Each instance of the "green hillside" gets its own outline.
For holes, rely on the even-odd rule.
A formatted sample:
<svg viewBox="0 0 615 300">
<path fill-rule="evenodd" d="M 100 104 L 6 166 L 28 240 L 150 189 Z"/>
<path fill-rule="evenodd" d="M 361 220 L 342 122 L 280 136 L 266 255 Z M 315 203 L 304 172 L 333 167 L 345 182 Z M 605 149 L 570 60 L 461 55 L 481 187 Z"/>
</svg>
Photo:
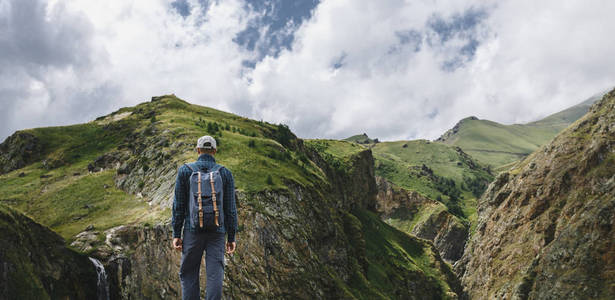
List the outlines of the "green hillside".
<svg viewBox="0 0 615 300">
<path fill-rule="evenodd" d="M 460 217 L 471 221 L 475 219 L 476 198 L 480 196 L 493 177 L 485 167 L 477 163 L 460 149 L 446 145 L 425 140 L 385 142 L 374 145 L 372 149 L 376 162 L 376 175 L 383 177 L 398 186 L 411 191 L 416 191 L 430 199 L 437 200 L 445 204 L 450 212 Z"/>
<path fill-rule="evenodd" d="M 309 290 L 308 296 L 333 290 L 341 298 L 373 299 L 378 298 L 406 298 L 416 295 L 426 298 L 447 298 L 459 291 L 459 286 L 450 269 L 441 259 L 431 244 L 390 227 L 365 208 L 369 193 L 376 193 L 366 181 L 374 182 L 373 175 L 367 172 L 374 165 L 371 155 L 363 145 L 340 141 L 300 140 L 285 126 L 256 121 L 213 109 L 188 103 L 172 95 L 151 98 L 151 102 L 124 108 L 86 124 L 21 130 L 0 144 L 0 202 L 18 210 L 63 236 L 69 244 L 81 233 L 96 237 L 88 254 L 101 257 L 102 261 L 114 251 L 125 251 L 116 254 L 131 260 L 135 268 L 125 272 L 141 272 L 136 266 L 147 259 L 164 269 L 178 268 L 170 249 L 153 242 L 152 248 L 139 251 L 129 250 L 149 246 L 150 240 L 138 242 L 138 238 L 167 228 L 171 215 L 171 198 L 177 167 L 196 158 L 194 146 L 198 137 L 207 134 L 214 136 L 220 145 L 216 160 L 232 170 L 238 191 L 244 201 L 239 203 L 241 248 L 237 254 L 238 260 L 249 259 L 250 267 L 229 261 L 229 280 L 249 282 L 258 293 L 242 290 L 241 285 L 229 285 L 228 293 L 242 296 L 257 295 L 267 298 L 290 297 Z M 115 287 L 127 290 L 110 293 L 151 294 L 178 280 L 175 272 L 150 274 L 162 280 L 145 280 L 133 291 L 127 282 L 122 287 L 123 273 L 111 274 Z M 125 234 L 110 242 L 104 231 L 122 225 L 127 225 Z M 134 274 L 133 279 L 148 278 L 149 274 Z M 262 271 L 272 272 L 276 278 L 268 278 Z M 116 243 L 127 243 L 116 249 Z M 299 290 L 287 289 L 288 284 Z"/>
<path fill-rule="evenodd" d="M 133 222 L 150 223 L 162 220 L 169 216 L 169 209 L 150 205 L 145 200 L 149 197 L 143 193 L 153 181 L 148 180 L 148 176 L 157 168 L 165 165 L 167 171 L 175 171 L 181 164 L 195 160 L 194 142 L 199 135 L 210 134 L 216 138 L 221 148 L 217 158 L 233 171 L 239 191 L 255 191 L 285 189 L 288 181 L 308 188 L 321 183 L 323 175 L 318 167 L 296 148 L 297 138 L 284 126 L 255 121 L 213 109 L 190 104 L 172 96 L 154 99 L 156 101 L 121 109 L 107 116 L 85 124 L 31 129 L 21 131 L 19 136 L 28 135 L 40 150 L 38 160 L 18 170 L 0 176 L 0 201 L 25 212 L 36 220 L 50 227 L 70 241 L 76 233 L 91 224 L 102 229 Z M 104 168 L 98 172 L 89 172 L 88 166 L 106 154 L 121 164 L 120 169 Z M 127 193 L 116 186 L 117 175 L 129 174 L 133 175 L 126 188 L 131 193 Z"/>
<path fill-rule="evenodd" d="M 600 97 L 594 96 L 577 105 L 534 122 L 523 124 L 504 125 L 488 120 L 480 120 L 474 116 L 463 119 L 435 141 L 451 145 L 458 146 L 480 162 L 497 169 L 505 168 L 509 164 L 519 161 L 549 141 L 558 133 L 585 114 L 591 105 Z"/>
<path fill-rule="evenodd" d="M 439 201 L 441 205 L 427 203 L 412 214 L 399 212 L 393 217 L 388 217 L 387 222 L 400 230 L 409 233 L 413 231 L 415 225 L 435 216 L 446 210 L 457 218 L 460 223 L 475 225 L 476 215 L 476 200 L 482 193 L 493 177 L 486 167 L 477 163 L 460 149 L 440 143 L 436 143 L 425 140 L 382 142 L 376 144 L 366 145 L 344 141 L 324 140 L 310 140 L 309 143 L 319 145 L 321 151 L 336 156 L 340 156 L 358 149 L 371 149 L 375 160 L 375 174 L 384 178 L 396 186 L 409 191 L 415 191 L 428 198 Z"/>
<path fill-rule="evenodd" d="M 1 299 L 96 299 L 96 288 L 97 276 L 93 266 L 86 256 L 67 248 L 62 238 L 48 228 L 37 223 L 13 209 L 0 203 L 0 242 L 2 246 L 0 253 L 0 261 L 3 267 L 0 273 L 3 279 L 0 283 L 0 289 L 2 293 Z"/>
<path fill-rule="evenodd" d="M 377 139 L 372 139 L 365 133 L 361 134 L 360 134 L 349 137 L 345 139 L 344 140 L 344 141 L 355 142 L 361 144 L 370 144 L 377 143 L 380 141 L 376 138 Z"/>
</svg>

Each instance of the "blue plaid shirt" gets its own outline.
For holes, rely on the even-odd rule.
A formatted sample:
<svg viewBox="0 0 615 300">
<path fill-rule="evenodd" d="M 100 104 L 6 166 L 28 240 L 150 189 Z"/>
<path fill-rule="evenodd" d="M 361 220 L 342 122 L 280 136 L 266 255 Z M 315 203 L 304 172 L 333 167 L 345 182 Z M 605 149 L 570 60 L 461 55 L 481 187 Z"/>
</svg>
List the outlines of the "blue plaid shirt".
<svg viewBox="0 0 615 300">
<path fill-rule="evenodd" d="M 192 232 L 196 232 L 196 228 L 192 228 L 190 224 L 188 209 L 188 203 L 190 187 L 189 179 L 192 172 L 185 164 L 178 168 L 178 173 L 175 186 L 175 194 L 172 217 L 173 235 L 174 238 L 181 238 L 182 227 Z M 235 197 L 235 191 L 233 175 L 227 168 L 223 167 L 219 170 L 221 175 L 224 189 L 223 196 L 223 200 L 224 226 L 218 227 L 217 231 L 221 233 L 227 232 L 227 241 L 234 242 L 238 224 Z M 208 154 L 201 154 L 195 164 L 196 167 L 202 169 L 210 169 L 216 165 L 214 157 Z"/>
</svg>

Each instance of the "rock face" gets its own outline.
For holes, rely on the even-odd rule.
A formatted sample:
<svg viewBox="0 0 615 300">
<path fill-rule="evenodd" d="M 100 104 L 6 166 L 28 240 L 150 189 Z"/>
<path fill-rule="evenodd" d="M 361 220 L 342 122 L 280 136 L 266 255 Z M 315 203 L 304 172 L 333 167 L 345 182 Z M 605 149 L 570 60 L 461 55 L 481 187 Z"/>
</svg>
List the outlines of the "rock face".
<svg viewBox="0 0 615 300">
<path fill-rule="evenodd" d="M 97 299 L 97 274 L 94 266 L 87 257 L 65 247 L 64 240 L 57 234 L 20 213 L 4 205 L 0 205 L 0 267 L 0 299 Z"/>
<path fill-rule="evenodd" d="M 446 261 L 453 262 L 457 260 L 461 257 L 468 236 L 469 226 L 447 211 L 442 203 L 425 197 L 414 191 L 408 191 L 401 188 L 395 187 L 385 179 L 381 177 L 376 177 L 378 190 L 376 208 L 383 220 L 401 219 L 416 220 L 411 226 L 398 226 L 398 229 L 419 237 L 432 241 L 440 254 Z M 430 211 L 428 216 L 421 218 L 416 216 L 420 210 Z M 394 226 L 396 222 L 391 222 Z"/>
<path fill-rule="evenodd" d="M 398 266 L 387 272 L 384 266 L 394 260 L 385 254 L 386 245 L 369 241 L 371 232 L 387 224 L 368 222 L 364 225 L 351 211 L 359 212 L 358 216 L 369 215 L 368 208 L 375 206 L 376 189 L 371 151 L 365 150 L 354 157 L 351 170 L 346 173 L 339 173 L 318 158 L 318 153 L 310 153 L 311 158 L 317 162 L 330 179 L 331 185 L 308 189 L 288 183 L 288 191 L 265 191 L 254 193 L 238 193 L 240 231 L 238 235 L 238 251 L 233 257 L 227 256 L 227 266 L 224 284 L 224 296 L 233 299 L 336 299 L 354 297 L 345 284 L 373 277 L 366 248 L 372 247 L 381 248 L 373 252 L 384 261 L 381 267 L 392 285 L 390 293 L 404 299 L 455 298 L 460 291 L 460 284 L 432 246 L 421 240 L 407 236 L 399 237 L 407 243 L 415 243 L 417 247 L 425 247 L 433 268 L 444 275 L 448 288 L 443 289 L 435 279 L 420 270 Z M 83 231 L 72 245 L 82 249 L 96 248 L 94 255 L 105 263 L 110 279 L 110 293 L 113 299 L 178 299 L 180 295 L 179 271 L 180 253 L 171 249 L 171 225 L 165 224 L 145 227 L 126 225 L 113 228 L 103 232 Z M 105 238 L 102 245 L 96 245 L 99 235 Z M 376 292 L 367 298 L 384 297 Z M 367 290 L 370 283 L 364 282 L 359 284 Z M 205 285 L 204 273 L 200 281 Z"/>
<path fill-rule="evenodd" d="M 499 175 L 482 197 L 479 204 L 479 221 L 476 232 L 456 268 L 462 279 L 464 289 L 472 299 L 615 299 L 615 91 L 611 91 L 600 101 L 592 106 L 590 112 L 559 135 L 550 143 L 528 157 L 517 169 Z"/>
<path fill-rule="evenodd" d="M 27 132 L 17 132 L 7 138 L 4 142 L 0 144 L 0 175 L 23 167 L 30 163 L 39 159 L 42 147 L 37 137 Z"/>
<path fill-rule="evenodd" d="M 176 299 L 180 298 L 179 266 L 181 254 L 171 248 L 171 207 L 176 172 L 180 165 L 195 158 L 194 141 L 202 134 L 213 135 L 222 147 L 215 157 L 234 172 L 236 182 L 239 217 L 238 248 L 233 257 L 228 256 L 224 288 L 225 296 L 232 299 L 397 299 L 454 299 L 462 291 L 459 281 L 431 243 L 399 231 L 383 222 L 375 213 L 377 188 L 374 178 L 374 163 L 371 150 L 350 142 L 319 142 L 298 140 L 286 126 L 252 120 L 209 108 L 192 105 L 173 96 L 161 96 L 133 107 L 124 108 L 89 123 L 63 127 L 30 129 L 24 132 L 35 134 L 44 150 L 40 158 L 23 158 L 26 167 L 0 176 L 0 202 L 11 203 L 70 239 L 71 247 L 91 256 L 83 265 L 100 272 L 102 291 L 108 290 L 111 299 Z M 2 145 L 11 149 L 21 149 L 22 140 L 16 138 Z M 85 300 L 96 297 L 77 295 Z M 206 278 L 202 278 L 202 293 Z"/>
</svg>

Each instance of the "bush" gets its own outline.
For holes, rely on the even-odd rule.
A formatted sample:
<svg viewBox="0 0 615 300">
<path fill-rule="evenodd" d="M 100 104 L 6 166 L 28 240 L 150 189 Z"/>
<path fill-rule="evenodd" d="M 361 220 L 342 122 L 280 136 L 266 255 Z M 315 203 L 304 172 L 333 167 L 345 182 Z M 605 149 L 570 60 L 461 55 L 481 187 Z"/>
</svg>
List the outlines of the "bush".
<svg viewBox="0 0 615 300">
<path fill-rule="evenodd" d="M 268 175 L 267 175 L 266 179 L 266 183 L 269 185 L 273 185 L 273 180 L 270 174 Z"/>
<path fill-rule="evenodd" d="M 291 140 L 295 138 L 295 137 L 292 133 L 287 125 L 283 124 L 278 124 L 275 136 L 275 140 L 279 142 L 281 144 L 286 147 L 289 147 L 290 145 Z"/>
<path fill-rule="evenodd" d="M 255 141 L 253 140 L 249 140 L 248 145 L 248 147 L 253 148 L 255 148 L 256 144 L 255 146 Z"/>
</svg>

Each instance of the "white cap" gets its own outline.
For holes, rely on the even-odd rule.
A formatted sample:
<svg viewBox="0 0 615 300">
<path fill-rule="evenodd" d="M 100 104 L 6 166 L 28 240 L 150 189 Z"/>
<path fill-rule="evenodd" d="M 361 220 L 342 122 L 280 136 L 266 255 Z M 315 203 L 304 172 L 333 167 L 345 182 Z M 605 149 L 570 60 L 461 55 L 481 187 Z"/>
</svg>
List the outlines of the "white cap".
<svg viewBox="0 0 615 300">
<path fill-rule="evenodd" d="M 203 136 L 199 138 L 197 142 L 197 148 L 210 149 L 216 149 L 216 141 L 213 137 L 209 136 Z"/>
</svg>

